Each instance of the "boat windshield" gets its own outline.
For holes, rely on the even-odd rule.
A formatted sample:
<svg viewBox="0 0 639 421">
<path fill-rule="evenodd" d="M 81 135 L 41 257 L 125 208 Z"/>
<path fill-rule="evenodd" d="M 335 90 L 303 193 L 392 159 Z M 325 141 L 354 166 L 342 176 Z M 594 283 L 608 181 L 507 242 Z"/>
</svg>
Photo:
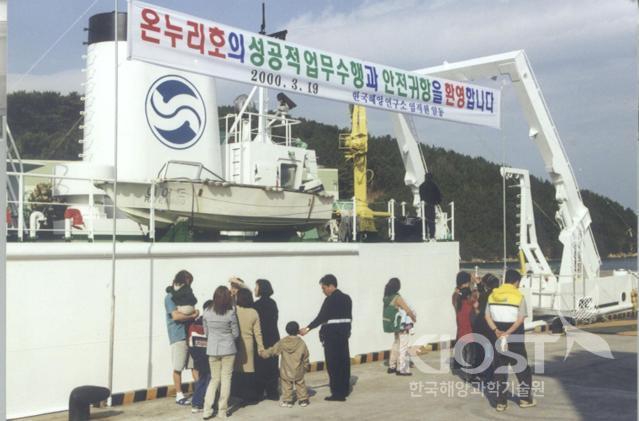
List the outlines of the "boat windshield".
<svg viewBox="0 0 639 421">
<path fill-rule="evenodd" d="M 225 181 L 224 179 L 198 162 L 182 161 L 168 161 L 161 169 L 158 174 L 158 178 L 166 180 L 173 179 L 185 179 L 193 181 L 211 180 L 220 181 Z"/>
</svg>

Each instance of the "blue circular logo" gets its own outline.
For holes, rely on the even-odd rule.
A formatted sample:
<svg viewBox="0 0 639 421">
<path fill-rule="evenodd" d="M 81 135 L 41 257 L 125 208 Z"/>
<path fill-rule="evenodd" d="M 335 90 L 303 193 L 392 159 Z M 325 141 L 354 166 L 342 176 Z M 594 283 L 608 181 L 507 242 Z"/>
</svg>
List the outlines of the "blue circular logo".
<svg viewBox="0 0 639 421">
<path fill-rule="evenodd" d="M 206 109 L 202 97 L 194 85 L 185 78 L 175 75 L 167 75 L 156 80 L 150 88 L 147 94 L 145 105 L 146 118 L 150 128 L 156 138 L 165 145 L 174 149 L 186 149 L 194 145 L 200 139 L 206 124 Z"/>
</svg>

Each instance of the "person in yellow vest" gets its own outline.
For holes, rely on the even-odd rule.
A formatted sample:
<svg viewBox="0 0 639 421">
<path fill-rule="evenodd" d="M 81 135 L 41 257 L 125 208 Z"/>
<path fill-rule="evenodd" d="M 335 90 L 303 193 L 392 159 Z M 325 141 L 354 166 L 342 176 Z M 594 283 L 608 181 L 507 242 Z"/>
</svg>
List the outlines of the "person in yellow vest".
<svg viewBox="0 0 639 421">
<path fill-rule="evenodd" d="M 528 362 L 524 339 L 524 321 L 527 316 L 527 308 L 524 296 L 518 289 L 521 276 L 517 270 L 508 270 L 505 275 L 504 284 L 493 290 L 488 299 L 487 310 L 485 314 L 486 321 L 490 329 L 494 332 L 497 339 L 495 343 L 495 357 L 494 366 L 495 372 L 493 381 L 497 383 L 497 401 L 495 409 L 500 412 L 505 410 L 507 406 L 506 390 L 508 385 L 508 365 L 517 366 L 517 359 L 525 363 L 525 368 L 514 370 L 519 384 L 519 405 L 522 409 L 537 405 L 531 393 L 532 375 Z M 510 335 L 516 336 L 509 340 Z M 517 354 L 510 357 L 508 354 Z"/>
</svg>

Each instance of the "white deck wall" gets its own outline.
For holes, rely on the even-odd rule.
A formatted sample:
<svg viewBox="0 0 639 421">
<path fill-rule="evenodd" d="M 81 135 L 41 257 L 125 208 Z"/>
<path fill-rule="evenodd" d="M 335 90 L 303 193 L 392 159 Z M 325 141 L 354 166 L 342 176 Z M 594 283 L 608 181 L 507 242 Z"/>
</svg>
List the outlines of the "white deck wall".
<svg viewBox="0 0 639 421">
<path fill-rule="evenodd" d="M 353 298 L 353 331 L 350 343 L 351 355 L 389 349 L 392 341 L 391 335 L 383 333 L 381 319 L 383 287 L 390 277 L 397 276 L 402 280 L 402 294 L 416 310 L 418 318 L 415 339 L 425 334 L 455 334 L 455 324 L 450 299 L 459 260 L 458 243 L 431 243 L 404 244 L 250 243 L 124 243 L 117 246 L 116 293 L 116 334 L 114 360 L 113 393 L 171 384 L 170 352 L 163 308 L 164 290 L 178 270 L 187 268 L 195 277 L 193 288 L 201 306 L 230 275 L 238 275 L 253 287 L 255 279 L 262 277 L 271 280 L 279 310 L 279 327 L 282 334 L 287 321 L 296 320 L 303 327 L 315 317 L 324 298 L 318 284 L 319 278 L 326 273 L 336 274 L 340 288 Z M 108 377 L 111 265 L 111 245 L 81 243 L 39 244 L 9 244 L 7 255 L 8 348 L 7 367 L 8 416 L 12 418 L 67 409 L 69 392 L 76 386 L 89 384 L 106 386 Z M 323 360 L 323 349 L 314 330 L 305 337 L 313 361 Z"/>
</svg>

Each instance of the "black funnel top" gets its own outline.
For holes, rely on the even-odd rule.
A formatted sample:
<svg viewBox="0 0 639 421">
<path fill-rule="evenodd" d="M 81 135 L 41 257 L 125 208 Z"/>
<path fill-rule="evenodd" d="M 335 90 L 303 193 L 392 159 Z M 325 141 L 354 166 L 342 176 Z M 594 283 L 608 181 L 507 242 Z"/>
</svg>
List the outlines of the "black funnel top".
<svg viewBox="0 0 639 421">
<path fill-rule="evenodd" d="M 88 31 L 88 45 L 100 42 L 110 41 L 114 41 L 114 12 L 107 12 L 94 15 L 90 17 Z M 123 41 L 127 41 L 127 14 L 124 12 L 118 12 L 118 40 Z"/>
</svg>

